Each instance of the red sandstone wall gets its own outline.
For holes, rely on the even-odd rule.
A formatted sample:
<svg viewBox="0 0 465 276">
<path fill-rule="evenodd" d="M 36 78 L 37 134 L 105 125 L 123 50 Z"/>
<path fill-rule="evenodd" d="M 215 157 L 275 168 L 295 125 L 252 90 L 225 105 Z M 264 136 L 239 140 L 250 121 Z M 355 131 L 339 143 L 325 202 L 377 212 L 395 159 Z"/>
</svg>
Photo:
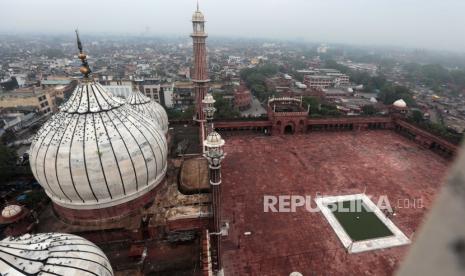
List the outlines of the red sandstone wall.
<svg viewBox="0 0 465 276">
<path fill-rule="evenodd" d="M 149 192 L 142 196 L 129 202 L 107 208 L 88 210 L 69 209 L 56 204 L 53 204 L 55 212 L 56 212 L 60 219 L 67 223 L 75 225 L 99 225 L 110 222 L 115 221 L 132 213 L 136 213 L 147 204 L 150 204 L 154 199 L 154 197 L 159 187 L 163 186 L 163 182 Z"/>
</svg>

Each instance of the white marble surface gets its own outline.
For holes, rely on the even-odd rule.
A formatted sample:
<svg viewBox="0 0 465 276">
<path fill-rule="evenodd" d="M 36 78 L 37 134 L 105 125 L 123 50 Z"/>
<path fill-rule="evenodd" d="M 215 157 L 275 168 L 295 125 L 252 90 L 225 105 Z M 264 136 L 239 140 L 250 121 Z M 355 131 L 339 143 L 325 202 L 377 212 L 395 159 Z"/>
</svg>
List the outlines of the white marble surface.
<svg viewBox="0 0 465 276">
<path fill-rule="evenodd" d="M 130 201 L 148 192 L 162 181 L 165 175 L 167 166 L 167 142 L 164 133 L 156 123 L 114 97 L 99 84 L 92 81 L 83 81 L 78 86 L 70 98 L 61 108 L 60 112 L 55 115 L 42 126 L 31 145 L 30 158 L 31 169 L 35 177 L 45 190 L 47 194 L 56 204 L 73 209 L 91 209 L 106 208 Z"/>
<path fill-rule="evenodd" d="M 19 214 L 22 210 L 21 206 L 17 205 L 8 205 L 3 209 L 1 213 L 2 217 L 7 218 L 11 218 Z"/>
<path fill-rule="evenodd" d="M 138 90 L 134 89 L 130 96 L 128 97 L 127 102 L 132 108 L 149 118 L 155 121 L 161 128 L 166 135 L 168 131 L 168 117 L 166 112 L 164 108 L 157 102 L 152 100 L 144 95 Z"/>
<path fill-rule="evenodd" d="M 64 275 L 62 276 L 83 275 L 113 276 L 113 272 L 109 260 L 105 255 L 97 246 L 83 238 L 75 235 L 55 233 L 42 233 L 32 235 L 28 234 L 15 238 L 10 237 L 0 241 L 0 274 L 11 276 L 34 275 Z"/>
</svg>

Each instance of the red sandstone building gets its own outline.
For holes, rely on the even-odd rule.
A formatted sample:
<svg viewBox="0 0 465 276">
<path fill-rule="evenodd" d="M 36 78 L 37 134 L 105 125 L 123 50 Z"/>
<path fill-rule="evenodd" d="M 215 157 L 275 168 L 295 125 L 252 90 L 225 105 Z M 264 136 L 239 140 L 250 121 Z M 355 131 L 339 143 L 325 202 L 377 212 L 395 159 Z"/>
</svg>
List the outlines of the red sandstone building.
<svg viewBox="0 0 465 276">
<path fill-rule="evenodd" d="M 376 197 L 385 192 L 395 200 L 410 197 L 425 197 L 428 209 L 433 200 L 448 162 L 432 151 L 449 158 L 455 154 L 456 146 L 405 121 L 406 106 L 398 105 L 390 116 L 374 117 L 310 118 L 308 107 L 303 106 L 300 99 L 285 97 L 269 99 L 267 120 L 215 122 L 214 129 L 225 137 L 226 143 L 216 131 L 207 136 L 206 144 L 213 148 L 208 165 L 197 156 L 168 157 L 168 146 L 165 134 L 154 122 L 110 95 L 89 77 L 90 70 L 82 50 L 79 56 L 83 62 L 81 70 L 85 77 L 58 115 L 45 125 L 31 147 L 31 169 L 54 203 L 41 216 L 40 232 L 55 231 L 78 233 L 105 249 L 114 269 L 130 275 L 176 273 L 183 275 L 212 275 L 215 270 L 221 274 L 223 267 L 225 275 L 286 275 L 299 270 L 305 273 L 327 274 L 384 274 L 394 272 L 405 251 L 405 247 L 352 256 L 342 247 L 319 214 L 300 213 L 267 215 L 263 213 L 263 195 L 306 193 L 373 193 Z M 193 16 L 194 64 L 193 80 L 196 99 L 197 120 L 205 120 L 202 104 L 208 89 L 204 21 L 203 14 L 197 9 Z M 425 210 L 400 210 L 395 222 L 410 236 L 417 229 Z M 224 143 L 227 157 L 220 167 Z"/>
<path fill-rule="evenodd" d="M 407 113 L 408 108 L 403 100 L 396 101 L 396 104 L 390 108 L 390 115 L 386 116 L 358 117 L 359 116 L 324 118 L 310 118 L 308 114 L 312 111 L 303 106 L 300 99 L 289 97 L 283 97 L 279 98 L 273 98 L 268 101 L 267 111 L 268 117 L 266 120 L 256 121 L 228 121 L 215 123 L 215 129 L 220 132 L 225 133 L 229 135 L 249 133 L 261 133 L 277 135 L 286 134 L 310 134 L 315 131 L 346 131 L 375 130 L 380 129 L 393 130 L 415 141 L 423 147 L 431 149 L 449 158 L 453 157 L 457 150 L 457 145 L 445 140 L 419 128 L 404 119 Z"/>
<path fill-rule="evenodd" d="M 141 93 L 136 92 L 128 103 L 114 97 L 102 86 L 93 80 L 90 67 L 78 36 L 79 57 L 82 62 L 81 71 L 83 78 L 67 102 L 63 104 L 59 112 L 42 126 L 31 145 L 31 170 L 53 203 L 40 214 L 39 232 L 56 231 L 79 234 L 101 246 L 112 244 L 118 247 L 105 250 L 116 271 L 124 271 L 129 275 L 159 273 L 170 271 L 187 275 L 209 275 L 220 266 L 218 234 L 219 220 L 213 225 L 212 220 L 219 217 L 212 215 L 209 184 L 201 181 L 208 172 L 207 166 L 202 162 L 195 169 L 178 166 L 185 162 L 168 158 L 169 140 L 166 136 L 167 125 L 160 126 L 160 121 L 148 114 L 166 115 L 165 110 L 153 109 Z M 201 104 L 208 87 L 204 24 L 203 14 L 197 9 L 192 18 L 194 30 L 192 35 L 194 42 L 194 89 L 196 96 L 198 121 L 203 122 L 204 115 Z M 178 173 L 181 169 L 188 177 L 178 185 Z M 210 246 L 210 235 L 216 235 L 214 247 Z M 210 139 L 210 146 L 217 145 Z M 214 148 L 212 160 L 216 160 Z M 215 180 L 212 185 L 219 183 Z"/>
<path fill-rule="evenodd" d="M 234 95 L 234 107 L 240 110 L 245 110 L 249 108 L 250 108 L 252 101 L 252 96 L 250 90 L 244 85 L 246 84 L 241 83 L 241 85 L 235 90 Z"/>
<path fill-rule="evenodd" d="M 272 124 L 272 128 L 271 133 L 274 135 L 284 134 L 305 133 L 306 129 L 306 124 L 309 110 L 304 108 L 300 99 L 289 97 L 284 97 L 280 98 L 273 98 L 268 101 L 268 118 Z"/>
<path fill-rule="evenodd" d="M 205 96 L 208 91 L 208 85 L 210 81 L 208 74 L 207 64 L 207 60 L 206 39 L 208 35 L 205 31 L 205 19 L 197 4 L 197 9 L 192 17 L 193 31 L 191 35 L 193 42 L 194 63 L 193 74 L 192 80 L 194 84 L 194 88 L 196 108 L 196 116 L 197 120 L 204 120 L 204 116 L 201 103 Z"/>
</svg>

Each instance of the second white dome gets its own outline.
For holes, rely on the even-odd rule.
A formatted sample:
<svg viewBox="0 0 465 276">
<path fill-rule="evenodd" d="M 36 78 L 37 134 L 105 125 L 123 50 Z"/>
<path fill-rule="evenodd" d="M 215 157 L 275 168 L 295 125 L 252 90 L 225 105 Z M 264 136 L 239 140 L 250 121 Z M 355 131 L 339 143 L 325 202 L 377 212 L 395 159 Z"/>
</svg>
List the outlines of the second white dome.
<svg viewBox="0 0 465 276">
<path fill-rule="evenodd" d="M 166 112 L 164 108 L 157 102 L 152 100 L 148 97 L 144 95 L 138 90 L 134 89 L 133 93 L 127 98 L 127 103 L 134 109 L 144 115 L 155 121 L 160 127 L 165 134 L 166 135 L 168 131 L 168 117 Z"/>
</svg>

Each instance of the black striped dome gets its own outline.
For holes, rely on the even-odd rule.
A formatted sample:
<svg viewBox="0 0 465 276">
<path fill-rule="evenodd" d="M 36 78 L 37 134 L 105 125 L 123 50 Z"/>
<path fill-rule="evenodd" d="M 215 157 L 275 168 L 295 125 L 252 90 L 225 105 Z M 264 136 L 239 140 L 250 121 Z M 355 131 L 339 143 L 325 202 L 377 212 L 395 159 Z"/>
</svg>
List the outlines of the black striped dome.
<svg viewBox="0 0 465 276">
<path fill-rule="evenodd" d="M 101 250 L 96 245 L 81 237 L 69 234 L 49 233 L 42 233 L 33 235 L 28 234 L 15 238 L 9 237 L 0 241 L 0 274 L 12 276 L 29 275 L 61 275 L 66 276 L 77 275 L 112 276 L 113 272 L 109 260 Z"/>
<path fill-rule="evenodd" d="M 165 134 L 168 132 L 168 117 L 166 112 L 164 108 L 158 103 L 152 100 L 148 97 L 144 95 L 138 90 L 134 88 L 134 92 L 128 97 L 127 102 L 132 107 L 137 111 L 143 114 L 156 122 L 161 128 Z"/>
<path fill-rule="evenodd" d="M 106 208 L 130 201 L 147 193 L 163 180 L 167 167 L 167 142 L 164 134 L 155 123 L 110 94 L 99 83 L 84 80 L 78 86 L 68 101 L 62 106 L 60 111 L 45 123 L 37 134 L 31 146 L 30 161 L 32 172 L 52 200 L 58 205 L 73 209 L 93 209 Z"/>
</svg>

